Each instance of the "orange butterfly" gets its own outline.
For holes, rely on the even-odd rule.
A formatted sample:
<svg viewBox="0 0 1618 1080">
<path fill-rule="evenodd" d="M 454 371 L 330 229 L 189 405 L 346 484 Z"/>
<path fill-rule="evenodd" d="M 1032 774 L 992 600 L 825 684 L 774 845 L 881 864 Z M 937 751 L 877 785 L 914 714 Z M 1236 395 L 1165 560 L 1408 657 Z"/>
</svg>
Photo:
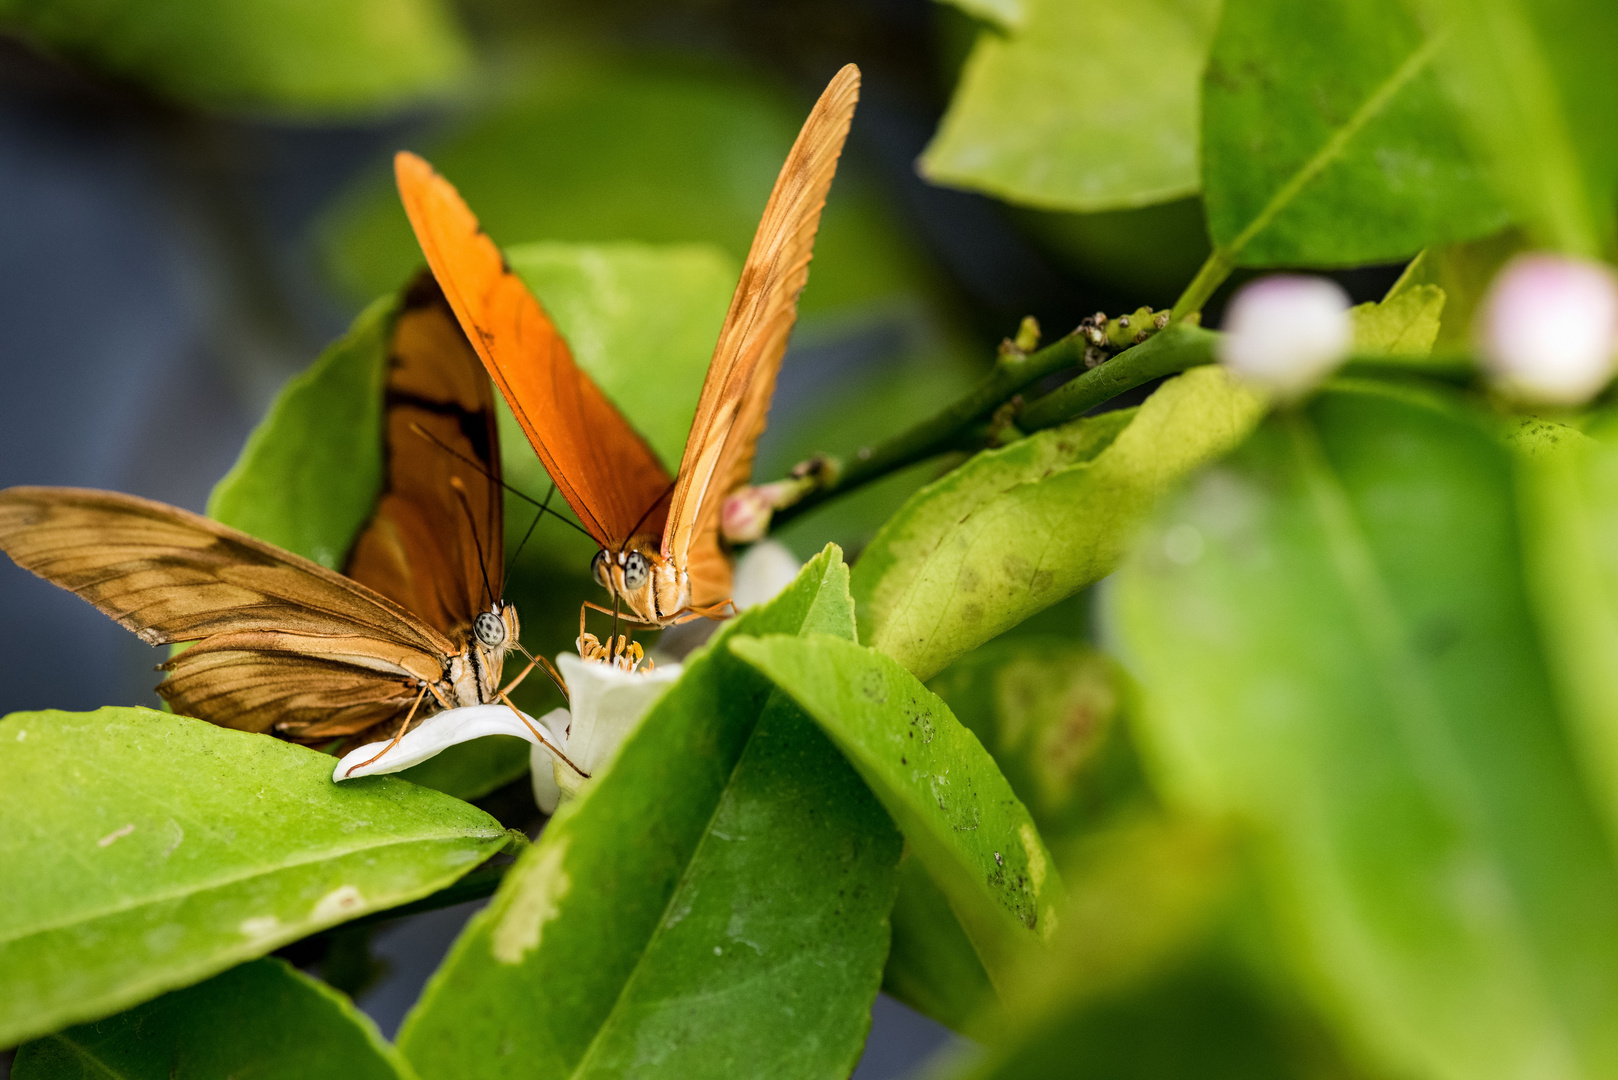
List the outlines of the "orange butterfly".
<svg viewBox="0 0 1618 1080">
<path fill-rule="evenodd" d="M 650 447 L 577 364 L 551 319 L 502 257 L 454 188 L 418 156 L 400 152 L 394 164 L 402 200 L 423 251 L 449 302 L 546 469 L 601 550 L 591 564 L 595 578 L 642 624 L 659 627 L 699 616 L 722 617 L 728 604 L 732 568 L 719 536 L 723 497 L 747 482 L 808 269 L 819 220 L 858 98 L 859 71 L 849 64 L 829 84 L 806 121 L 777 179 L 753 242 L 710 364 L 677 477 L 671 479 Z"/>
<path fill-rule="evenodd" d="M 0 548 L 22 567 L 79 595 L 150 644 L 197 643 L 161 666 L 171 674 L 156 689 L 178 712 L 225 726 L 315 743 L 343 737 L 357 745 L 440 709 L 505 701 L 516 682 L 500 687 L 504 658 L 519 643 L 517 612 L 495 593 L 502 573 L 502 496 L 492 388 L 434 281 L 424 274 L 407 292 L 390 340 L 385 408 L 387 471 L 378 510 L 353 547 L 347 577 L 238 530 L 176 507 L 124 494 L 71 488 L 15 487 L 0 491 Z"/>
</svg>

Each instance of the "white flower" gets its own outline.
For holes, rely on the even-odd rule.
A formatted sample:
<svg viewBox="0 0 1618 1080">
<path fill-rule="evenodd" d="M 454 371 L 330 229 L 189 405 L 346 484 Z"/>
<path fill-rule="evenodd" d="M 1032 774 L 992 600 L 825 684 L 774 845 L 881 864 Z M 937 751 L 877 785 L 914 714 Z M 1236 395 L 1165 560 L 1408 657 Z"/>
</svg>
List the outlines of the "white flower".
<svg viewBox="0 0 1618 1080">
<path fill-rule="evenodd" d="M 732 585 L 732 602 L 738 611 L 765 603 L 773 599 L 795 579 L 803 566 L 786 546 L 775 540 L 765 540 L 754 544 L 743 553 L 737 562 Z"/>
<path fill-rule="evenodd" d="M 454 744 L 490 735 L 512 735 L 531 742 L 531 772 L 536 801 L 546 813 L 554 811 L 563 794 L 576 794 L 584 779 L 554 754 L 528 725 L 539 725 L 566 757 L 591 776 L 606 765 L 659 696 L 680 676 L 681 664 L 660 665 L 651 671 L 631 672 L 604 662 L 586 662 L 573 653 L 559 655 L 557 662 L 570 691 L 570 709 L 554 709 L 538 721 L 519 715 L 502 703 L 449 710 L 427 718 L 389 750 L 389 741 L 374 742 L 350 752 L 336 765 L 334 780 L 397 772 L 429 759 Z M 360 766 L 380 753 L 376 761 Z"/>
<path fill-rule="evenodd" d="M 1353 326 L 1349 311 L 1349 298 L 1337 284 L 1325 278 L 1299 275 L 1274 275 L 1247 284 L 1233 297 L 1223 322 L 1219 358 L 1234 375 L 1286 398 L 1297 398 L 1319 384 L 1346 356 L 1353 345 Z"/>
<path fill-rule="evenodd" d="M 1549 404 L 1577 404 L 1589 399 L 1611 379 L 1618 350 L 1618 285 L 1611 270 L 1600 263 L 1564 256 L 1532 254 L 1514 257 L 1497 276 L 1482 304 L 1478 326 L 1481 351 L 1491 374 L 1504 390 L 1524 399 Z"/>
<path fill-rule="evenodd" d="M 541 726 L 560 746 L 568 721 L 568 710 L 557 708 L 538 721 L 522 713 L 527 723 L 505 704 L 487 704 L 449 710 L 429 716 L 389 749 L 391 739 L 370 743 L 351 751 L 340 760 L 334 772 L 334 781 L 398 772 L 427 760 L 453 745 L 491 735 L 511 735 L 541 746 L 540 739 L 529 725 Z"/>
</svg>

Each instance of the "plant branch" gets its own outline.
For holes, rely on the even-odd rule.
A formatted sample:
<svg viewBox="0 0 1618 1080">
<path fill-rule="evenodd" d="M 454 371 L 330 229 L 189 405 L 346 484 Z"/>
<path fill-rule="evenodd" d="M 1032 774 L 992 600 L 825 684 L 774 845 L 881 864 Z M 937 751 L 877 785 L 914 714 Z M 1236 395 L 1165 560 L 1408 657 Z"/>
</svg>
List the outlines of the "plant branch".
<svg viewBox="0 0 1618 1080">
<path fill-rule="evenodd" d="M 1161 377 L 1214 362 L 1214 346 L 1220 335 L 1194 325 L 1179 323 L 1121 353 L 1097 367 L 1083 373 L 1031 404 L 1018 415 L 1016 422 L 1019 429 L 1029 432 L 1055 426 L 1080 416 L 1120 394 Z"/>
<path fill-rule="evenodd" d="M 1229 276 L 1235 267 L 1233 260 L 1221 249 L 1215 248 L 1173 306 L 1170 317 L 1173 323 L 1180 323 L 1198 314 L 1217 289 Z"/>
<path fill-rule="evenodd" d="M 963 397 L 912 428 L 873 447 L 862 449 L 849 460 L 820 458 L 819 465 L 829 477 L 793 505 L 778 510 L 773 517 L 776 527 L 826 501 L 895 471 L 957 447 L 965 436 L 1020 390 L 1053 373 L 1082 364 L 1087 341 L 1075 332 L 1036 352 L 1025 354 L 1017 351 L 1003 352 L 990 375 Z"/>
</svg>

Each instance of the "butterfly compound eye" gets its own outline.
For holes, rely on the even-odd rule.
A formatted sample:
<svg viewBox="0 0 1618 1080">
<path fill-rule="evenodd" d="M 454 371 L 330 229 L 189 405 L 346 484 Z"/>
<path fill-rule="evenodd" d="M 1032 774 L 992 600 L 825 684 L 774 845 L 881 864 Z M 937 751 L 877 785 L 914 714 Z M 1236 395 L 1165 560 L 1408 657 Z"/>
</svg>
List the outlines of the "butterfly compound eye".
<svg viewBox="0 0 1618 1080">
<path fill-rule="evenodd" d="M 503 644 L 506 638 L 506 632 L 504 624 L 500 617 L 490 612 L 483 612 L 478 615 L 474 622 L 474 634 L 481 643 L 491 648 L 496 648 Z"/>
<path fill-rule="evenodd" d="M 607 573 L 607 552 L 603 550 L 597 552 L 591 563 L 591 573 L 595 580 L 604 587 L 610 589 L 610 584 Z"/>
<path fill-rule="evenodd" d="M 639 552 L 631 552 L 625 561 L 623 574 L 625 587 L 631 590 L 638 590 L 646 584 L 649 574 L 649 568 L 645 557 Z"/>
</svg>

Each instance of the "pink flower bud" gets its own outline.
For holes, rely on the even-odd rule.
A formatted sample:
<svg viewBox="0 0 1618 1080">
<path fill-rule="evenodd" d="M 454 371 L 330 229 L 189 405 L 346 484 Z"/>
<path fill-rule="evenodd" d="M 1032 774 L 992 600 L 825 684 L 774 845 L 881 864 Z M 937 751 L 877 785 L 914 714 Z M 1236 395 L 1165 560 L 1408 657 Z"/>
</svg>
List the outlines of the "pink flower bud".
<svg viewBox="0 0 1618 1080">
<path fill-rule="evenodd" d="M 1611 378 L 1618 353 L 1618 283 L 1609 267 L 1592 261 L 1547 253 L 1515 256 L 1498 274 L 1482 304 L 1477 325 L 1484 362 L 1499 386 L 1522 399 L 1548 404 L 1577 405 L 1597 394 Z"/>
<path fill-rule="evenodd" d="M 1353 346 L 1353 330 L 1348 297 L 1336 283 L 1321 277 L 1297 275 L 1274 275 L 1247 284 L 1234 296 L 1223 320 L 1219 358 L 1229 370 L 1243 380 L 1263 387 L 1285 398 L 1295 398 L 1309 391 L 1334 370 Z"/>
</svg>

